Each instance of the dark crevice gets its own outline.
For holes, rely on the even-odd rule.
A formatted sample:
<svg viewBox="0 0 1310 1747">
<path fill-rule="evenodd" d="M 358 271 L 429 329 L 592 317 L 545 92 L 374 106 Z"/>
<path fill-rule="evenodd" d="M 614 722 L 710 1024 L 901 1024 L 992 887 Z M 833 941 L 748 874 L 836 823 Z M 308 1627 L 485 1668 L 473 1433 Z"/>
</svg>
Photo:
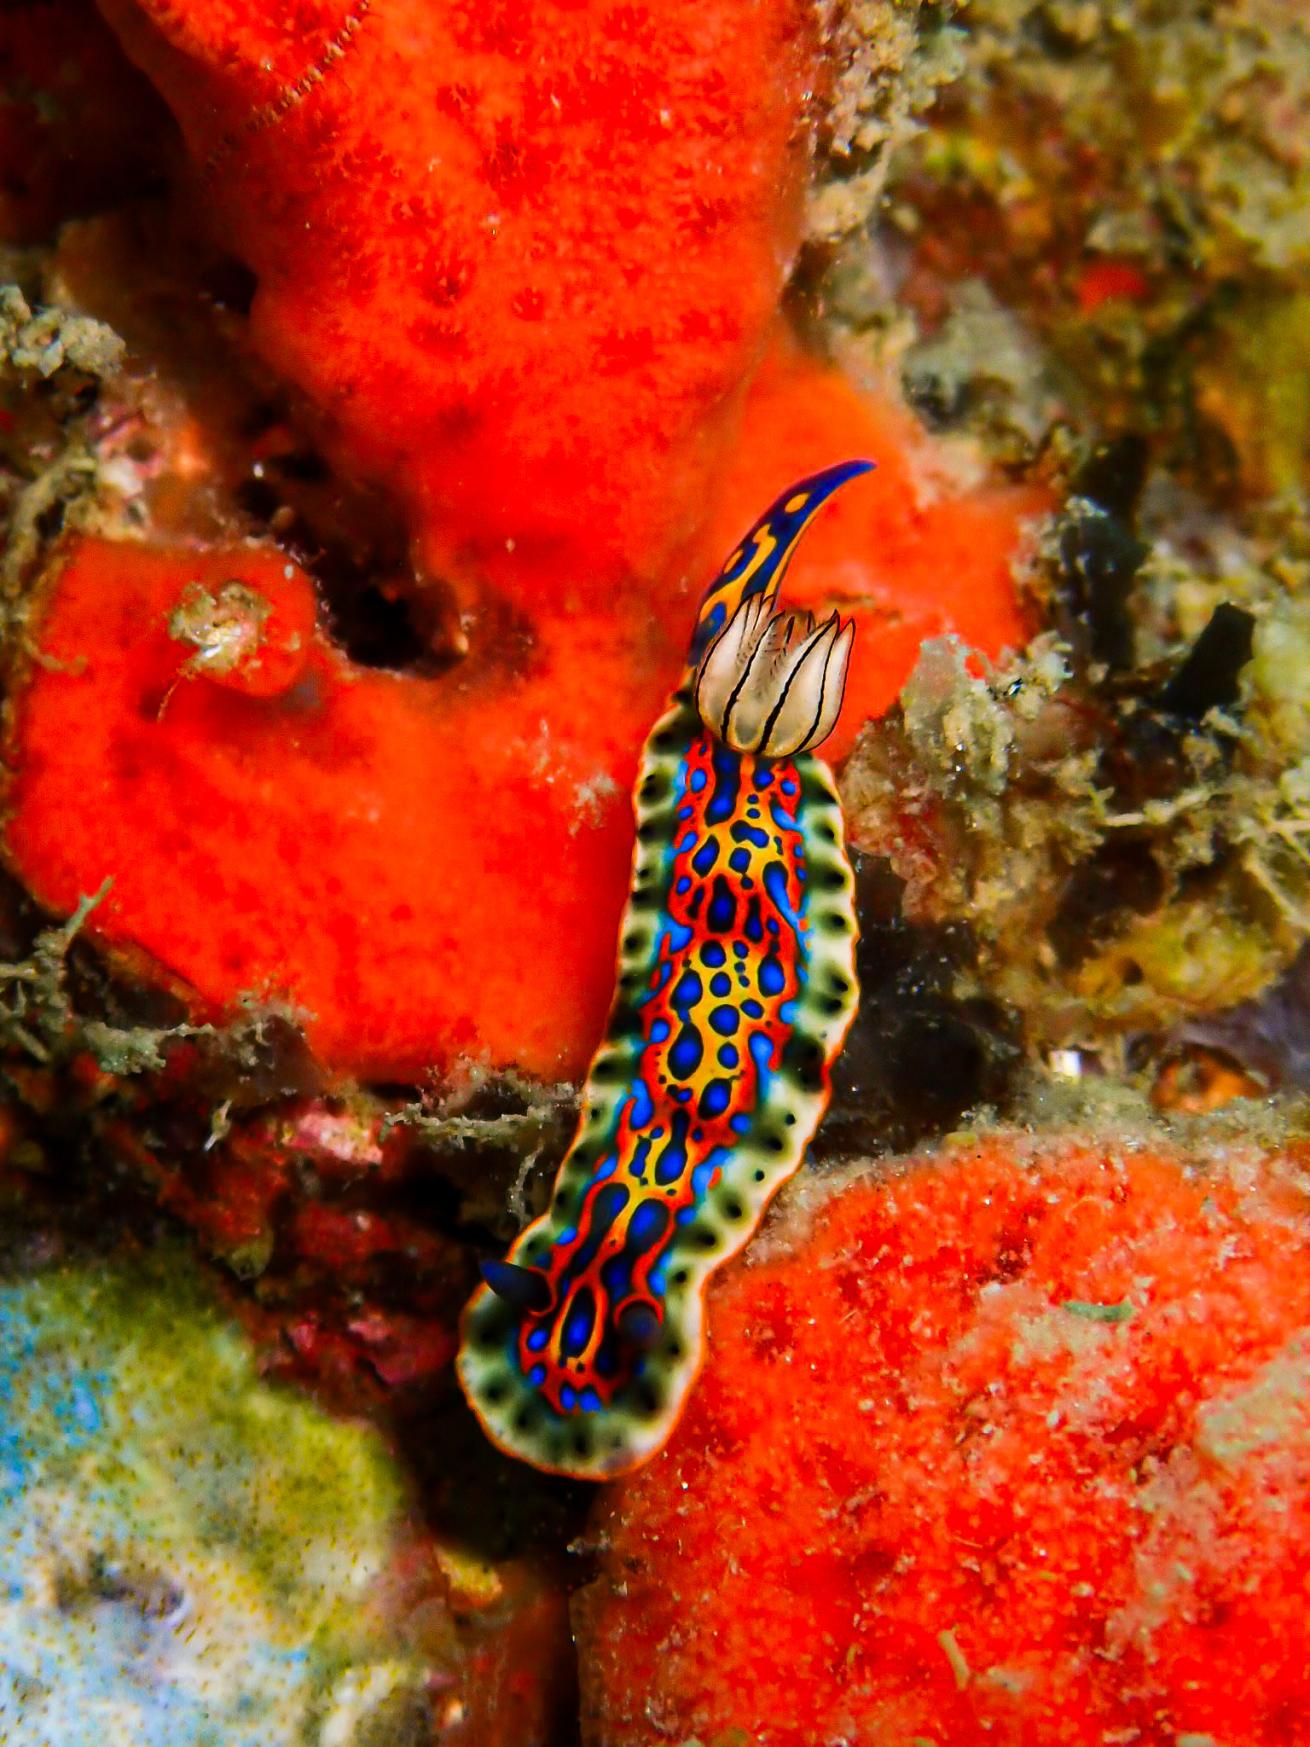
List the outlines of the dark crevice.
<svg viewBox="0 0 1310 1747">
<path fill-rule="evenodd" d="M 277 402 L 264 402 L 253 413 L 247 434 L 253 448 L 266 452 L 234 489 L 236 503 L 255 527 L 277 542 L 314 578 L 324 629 L 343 653 L 359 666 L 433 677 L 453 667 L 461 657 L 450 645 L 451 608 L 446 591 L 437 583 L 418 584 L 411 565 L 405 531 L 393 508 L 376 492 L 347 490 L 336 480 L 329 460 L 312 444 L 293 436 L 289 410 Z"/>
<path fill-rule="evenodd" d="M 414 598 L 388 592 L 376 584 L 343 578 L 334 572 L 331 588 L 322 578 L 319 565 L 321 593 L 329 634 L 354 662 L 364 667 L 431 675 L 442 672 L 453 663 L 436 655 L 424 622 L 429 616 Z"/>
<path fill-rule="evenodd" d="M 1129 915 L 1151 913 L 1165 898 L 1165 878 L 1147 841 L 1115 840 L 1103 845 L 1069 874 L 1047 935 L 1063 967 L 1072 969 L 1115 936 Z"/>
<path fill-rule="evenodd" d="M 199 282 L 200 291 L 216 308 L 243 317 L 249 314 L 258 284 L 257 276 L 242 262 L 232 256 L 224 256 L 207 264 L 202 271 Z"/>
<path fill-rule="evenodd" d="M 915 925 L 904 919 L 902 901 L 904 885 L 884 858 L 852 854 L 861 937 L 856 953 L 861 1005 L 832 1073 L 832 1100 L 812 1149 L 818 1159 L 848 1158 L 909 1149 L 949 1130 L 971 1107 L 1002 1102 L 1022 1055 L 1017 1017 L 988 997 L 961 992 L 977 955 L 970 931 L 963 924 Z"/>
</svg>

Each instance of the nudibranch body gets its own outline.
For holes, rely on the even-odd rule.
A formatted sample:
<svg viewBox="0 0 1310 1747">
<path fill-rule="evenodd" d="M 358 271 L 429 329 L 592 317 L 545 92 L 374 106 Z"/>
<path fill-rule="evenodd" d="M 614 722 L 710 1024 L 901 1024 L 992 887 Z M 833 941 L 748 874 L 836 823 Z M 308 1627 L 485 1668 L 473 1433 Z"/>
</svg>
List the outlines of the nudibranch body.
<svg viewBox="0 0 1310 1747">
<path fill-rule="evenodd" d="M 646 744 L 635 793 L 636 837 L 632 890 L 621 933 L 617 988 L 606 1037 L 590 1068 L 578 1132 L 560 1170 L 549 1210 L 519 1235 L 506 1262 L 491 1263 L 465 1314 L 458 1368 L 462 1388 L 495 1444 L 545 1470 L 601 1480 L 647 1461 L 668 1437 L 703 1358 L 703 1288 L 712 1269 L 747 1242 L 775 1191 L 796 1171 L 829 1098 L 829 1069 L 856 1008 L 854 904 L 838 798 L 828 770 L 809 750 L 830 732 L 839 712 L 853 628 L 777 608 L 780 581 L 803 530 L 830 494 L 870 465 L 856 461 L 831 468 L 791 488 L 753 528 L 704 596 L 683 679 Z"/>
</svg>

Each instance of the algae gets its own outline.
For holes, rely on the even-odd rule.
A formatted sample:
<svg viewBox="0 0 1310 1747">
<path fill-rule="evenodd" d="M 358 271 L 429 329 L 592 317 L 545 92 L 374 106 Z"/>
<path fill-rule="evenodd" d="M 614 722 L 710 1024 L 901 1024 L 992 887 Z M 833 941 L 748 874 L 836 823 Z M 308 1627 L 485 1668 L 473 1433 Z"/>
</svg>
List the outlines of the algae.
<svg viewBox="0 0 1310 1747">
<path fill-rule="evenodd" d="M 0 285 L 0 365 L 48 379 L 66 367 L 100 379 L 110 376 L 122 366 L 125 350 L 124 342 L 102 321 L 54 306 L 33 310 L 17 284 Z"/>
<path fill-rule="evenodd" d="M 1306 493 L 1310 384 L 1303 343 L 1310 272 L 1305 210 L 1310 199 L 1310 162 L 1298 124 L 1310 103 L 1310 30 L 1301 14 L 1266 0 L 973 0 L 948 19 L 954 65 L 930 108 L 897 133 L 857 229 L 852 224 L 815 296 L 831 331 L 862 338 L 863 351 L 903 369 L 908 395 L 933 424 L 973 426 L 1008 460 L 1037 457 L 1067 419 L 1077 431 L 1135 429 L 1151 434 L 1159 458 L 1209 491 L 1235 488 L 1253 500 Z"/>
<path fill-rule="evenodd" d="M 403 1522 L 405 1494 L 377 1433 L 331 1420 L 313 1406 L 261 1383 L 243 1337 L 217 1311 L 181 1254 L 167 1249 L 146 1262 L 72 1264 L 0 1285 L 0 1707 L 9 1738 L 31 1747 L 98 1747 L 105 1739 L 166 1747 L 279 1747 L 416 1742 L 426 1670 L 399 1648 L 378 1607 L 378 1588 Z"/>
<path fill-rule="evenodd" d="M 125 354 L 124 343 L 111 328 L 56 301 L 35 307 L 18 284 L 0 284 L 0 410 L 10 412 L 9 436 L 0 445 L 0 599 L 6 619 L 22 621 L 22 598 L 53 538 L 67 526 L 89 524 L 99 498 L 102 474 L 87 419 L 101 385 L 120 376 Z"/>
<path fill-rule="evenodd" d="M 408 1128 L 441 1156 L 444 1170 L 463 1190 L 465 1216 L 512 1235 L 545 1207 L 554 1171 L 565 1151 L 577 1114 L 577 1089 L 569 1083 L 542 1084 L 510 1070 L 494 1074 L 471 1062 L 453 1082 L 431 1098 L 387 1113 L 383 1123 L 383 1135 L 398 1127 Z M 462 1154 L 480 1168 L 472 1181 L 462 1167 Z M 513 1171 L 507 1187 L 503 1180 L 506 1160 Z M 502 1169 L 487 1168 L 492 1161 L 502 1161 Z"/>
<path fill-rule="evenodd" d="M 916 116 L 930 105 L 938 90 L 958 77 L 962 69 L 958 32 L 920 0 L 855 0 L 838 7 L 826 0 L 822 10 L 832 82 L 830 93 L 820 115 L 818 176 L 809 196 L 806 227 L 809 244 L 828 247 L 863 225 L 882 192 L 895 148 L 916 129 Z"/>
<path fill-rule="evenodd" d="M 39 928 L 25 958 L 0 965 L 0 1046 L 15 1049 L 42 1066 L 65 1065 L 85 1051 L 105 1074 L 125 1078 L 164 1071 L 170 1046 L 186 1041 L 207 1043 L 209 1056 L 226 1058 L 234 1070 L 255 1078 L 265 1069 L 276 1029 L 298 1026 L 304 1016 L 295 1008 L 248 993 L 240 995 L 226 1024 L 180 1022 L 166 1025 L 123 1024 L 108 1016 L 110 1003 L 75 1002 L 71 989 L 69 955 L 91 916 L 113 887 L 108 878 L 95 893 L 82 898 L 70 918 Z"/>
<path fill-rule="evenodd" d="M 960 1647 L 954 1629 L 949 1628 L 937 1632 L 937 1642 L 946 1658 L 954 1680 L 957 1691 L 965 1691 L 972 1678 L 972 1671 L 963 1652 Z"/>
<path fill-rule="evenodd" d="M 1114 1325 L 1129 1321 L 1136 1313 L 1137 1308 L 1130 1298 L 1116 1303 L 1105 1303 L 1070 1299 L 1063 1301 L 1061 1308 L 1071 1314 L 1092 1322 Z"/>
<path fill-rule="evenodd" d="M 1073 1046 L 1113 1057 L 1113 1038 L 1152 1033 L 1254 997 L 1287 970 L 1310 926 L 1310 717 L 1302 674 L 1310 665 L 1310 621 L 1295 591 L 1300 566 L 1276 565 L 1260 544 L 1206 525 L 1211 551 L 1191 535 L 1186 566 L 1165 528 L 1144 542 L 1122 603 L 1127 627 L 1115 671 L 1049 632 L 990 671 L 949 639 L 926 643 L 895 710 L 865 731 L 841 779 L 854 846 L 887 856 L 906 886 L 906 913 L 922 924 L 965 923 L 978 941 L 977 980 L 985 991 L 1023 1014 L 1029 1043 L 1040 1054 Z M 1215 626 L 1224 611 L 1250 630 L 1250 659 L 1235 653 L 1232 705 L 1184 704 L 1185 631 Z M 1040 543 L 1029 584 L 1055 601 L 1065 584 L 1070 549 L 1058 517 Z M 1075 498 L 1071 514 L 1085 539 L 1089 507 Z M 1203 683 L 1229 683 L 1217 667 Z"/>
<path fill-rule="evenodd" d="M 0 1044 L 12 1045 L 43 1066 L 87 1048 L 103 1071 L 118 1075 L 132 1075 L 164 1068 L 164 1046 L 170 1040 L 209 1032 L 213 1028 L 183 1025 L 165 1028 L 116 1026 L 102 1019 L 77 1015 L 68 988 L 68 952 L 90 915 L 108 893 L 113 882 L 107 879 L 96 893 L 83 898 L 69 919 L 40 930 L 26 959 L 0 966 Z"/>
</svg>

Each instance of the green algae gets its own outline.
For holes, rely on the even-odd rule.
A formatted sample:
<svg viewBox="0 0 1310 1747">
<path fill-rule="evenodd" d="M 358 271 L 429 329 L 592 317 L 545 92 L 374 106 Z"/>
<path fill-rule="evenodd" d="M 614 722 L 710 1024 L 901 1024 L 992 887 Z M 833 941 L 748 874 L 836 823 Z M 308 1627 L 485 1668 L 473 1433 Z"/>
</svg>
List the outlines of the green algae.
<svg viewBox="0 0 1310 1747">
<path fill-rule="evenodd" d="M 108 377 L 121 367 L 125 351 L 124 342 L 103 322 L 56 306 L 34 310 L 16 284 L 0 285 L 0 364 L 47 379 L 66 367 L 96 377 Z"/>
<path fill-rule="evenodd" d="M 567 1082 L 548 1084 L 529 1079 L 511 1069 L 493 1073 L 479 1064 L 468 1064 L 456 1085 L 441 1094 L 387 1113 L 382 1120 L 382 1137 L 396 1128 L 407 1128 L 442 1158 L 445 1174 L 460 1186 L 463 1218 L 478 1221 L 510 1238 L 546 1207 L 553 1177 L 577 1120 L 577 1089 Z"/>
<path fill-rule="evenodd" d="M 118 1075 L 132 1075 L 164 1067 L 163 1046 L 171 1039 L 195 1034 L 199 1028 L 184 1026 L 170 1028 L 124 1027 L 76 1014 L 68 989 L 68 951 L 92 912 L 107 895 L 112 882 L 107 880 L 96 893 L 83 898 L 70 918 L 39 931 L 26 959 L 0 964 L 0 1044 L 14 1047 L 43 1066 L 85 1047 L 104 1071 Z"/>
<path fill-rule="evenodd" d="M 149 1263 L 62 1267 L 0 1288 L 0 1732 L 25 1746 L 98 1747 L 111 1715 L 119 1738 L 152 1747 L 267 1747 L 414 1741 L 423 1674 L 388 1638 L 377 1595 L 404 1512 L 404 1494 L 380 1437 L 262 1383 L 241 1333 L 219 1315 L 180 1255 L 164 1252 Z"/>
<path fill-rule="evenodd" d="M 964 1691 L 968 1686 L 972 1678 L 972 1670 L 959 1644 L 953 1627 L 939 1631 L 936 1635 L 937 1642 L 947 1660 L 957 1691 Z"/>
<path fill-rule="evenodd" d="M 124 1079 L 165 1069 L 168 1049 L 181 1041 L 201 1041 L 228 1061 L 234 1073 L 257 1074 L 265 1065 L 272 1027 L 297 1024 L 304 1016 L 296 1009 L 246 993 L 238 997 L 235 1013 L 227 1025 L 179 1023 L 165 1026 L 119 1024 L 109 1017 L 81 1010 L 70 991 L 69 954 L 95 910 L 113 888 L 108 878 L 94 894 L 84 895 L 70 917 L 39 929 L 25 958 L 0 963 L 0 1048 L 13 1050 L 42 1066 L 65 1064 L 85 1050 L 103 1072 Z M 22 1081 L 9 1076 L 20 1098 L 23 1094 Z M 214 1112 L 215 1125 L 222 1126 L 222 1111 Z"/>
<path fill-rule="evenodd" d="M 1130 1298 L 1116 1303 L 1108 1303 L 1070 1299 L 1063 1301 L 1061 1308 L 1070 1314 L 1092 1322 L 1113 1325 L 1129 1322 L 1136 1314 L 1137 1308 Z"/>
</svg>

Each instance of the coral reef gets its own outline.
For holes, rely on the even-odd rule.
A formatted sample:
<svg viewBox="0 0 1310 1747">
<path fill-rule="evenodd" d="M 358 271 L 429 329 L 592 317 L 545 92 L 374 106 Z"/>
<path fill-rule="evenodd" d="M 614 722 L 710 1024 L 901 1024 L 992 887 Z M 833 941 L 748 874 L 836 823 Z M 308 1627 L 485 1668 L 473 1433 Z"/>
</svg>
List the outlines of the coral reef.
<svg viewBox="0 0 1310 1747">
<path fill-rule="evenodd" d="M 919 0 L 855 0 L 830 12 L 833 34 L 828 50 L 832 88 L 820 117 L 816 174 L 806 202 L 806 243 L 825 249 L 864 225 L 885 186 L 897 150 L 919 125 L 917 118 L 960 73 L 958 33 L 950 26 L 948 14 L 923 6 Z"/>
<path fill-rule="evenodd" d="M 606 1492 L 589 1530 L 598 1575 L 575 1603 L 582 1648 L 585 1739 L 591 1744 L 742 1739 L 768 1747 L 826 1739 L 1082 1744 L 1089 1739 L 1283 1744 L 1304 1739 L 1309 1693 L 1295 1626 L 1306 1576 L 1307 1342 L 1310 1284 L 1304 1144 L 1276 1154 L 1216 1136 L 1184 1152 L 1125 1136 L 1110 1145 L 1001 1133 L 788 1191 L 785 1216 L 711 1294 L 712 1361 L 673 1441 L 652 1465 Z"/>
<path fill-rule="evenodd" d="M 1305 1080 L 1310 859 L 1305 181 L 1310 49 L 1303 12 L 1260 0 L 972 0 L 958 11 L 905 0 L 310 1 L 279 13 L 231 0 L 19 0 L 0 21 L 0 660 L 6 692 L 0 912 L 0 1549 L 0 1717 L 16 1738 L 70 1746 L 122 1718 L 133 1739 L 562 1747 L 578 1730 L 567 1590 L 575 1588 L 589 1742 L 1070 1741 L 1278 1747 L 1304 1736 L 1310 1698 L 1294 1645 L 1305 1575 Z M 861 453 L 879 464 L 824 512 L 787 580 L 792 602 L 857 624 L 845 712 L 830 746 L 850 827 L 862 996 L 807 1169 L 712 1297 L 708 1365 L 666 1454 L 596 1502 L 489 1449 L 451 1376 L 459 1314 L 488 1259 L 543 1210 L 612 991 L 639 748 L 679 667 L 704 581 L 764 505 L 793 481 Z M 332 1590 L 337 1560 L 378 1576 Z"/>
<path fill-rule="evenodd" d="M 804 155 L 802 88 L 819 66 L 813 19 L 781 0 L 769 13 L 666 5 L 653 32 L 621 9 L 549 9 L 519 30 L 454 6 L 418 16 L 324 7 L 292 42 L 272 22 L 159 8 L 111 8 L 131 47 L 177 106 L 211 229 L 255 271 L 242 343 L 301 389 L 292 413 L 354 477 L 384 478 L 408 517 L 413 575 L 395 580 L 392 597 L 427 593 L 428 652 L 450 670 L 432 675 L 365 672 L 310 632 L 312 584 L 278 549 L 237 546 L 253 529 L 236 514 L 205 552 L 66 542 L 27 599 L 7 749 L 16 770 L 6 847 L 27 888 L 58 914 L 114 879 L 89 928 L 169 988 L 194 990 L 200 1020 L 250 992 L 294 1005 L 328 1067 L 396 1080 L 480 1057 L 549 1078 L 580 1072 L 608 1004 L 613 942 L 632 835 L 627 799 L 642 734 L 677 668 L 697 567 L 719 556 L 768 493 L 850 451 L 877 454 L 881 469 L 796 571 L 797 604 L 847 603 L 861 626 L 844 735 L 894 697 L 923 636 L 949 629 L 994 655 L 1026 634 L 1011 567 L 1026 521 L 1048 503 L 1041 487 L 998 484 L 934 448 L 895 400 L 808 361 L 774 326 L 779 277 L 797 236 Z M 103 357 L 85 390 L 103 409 L 69 408 L 81 490 L 104 532 L 172 531 L 176 497 L 207 498 L 229 477 L 241 413 L 230 388 L 167 337 L 175 296 L 117 379 Z M 65 244 L 60 269 L 88 305 L 115 317 L 124 243 L 82 231 Z M 18 505 L 36 524 L 73 460 L 54 456 Z M 182 404 L 161 397 L 147 373 L 155 358 L 182 387 Z M 446 166 L 439 206 L 423 181 L 436 161 Z M 393 105 L 397 84 L 432 101 Z M 245 643 L 264 648 L 258 685 Z M 260 627 L 261 601 L 288 625 Z"/>
</svg>

